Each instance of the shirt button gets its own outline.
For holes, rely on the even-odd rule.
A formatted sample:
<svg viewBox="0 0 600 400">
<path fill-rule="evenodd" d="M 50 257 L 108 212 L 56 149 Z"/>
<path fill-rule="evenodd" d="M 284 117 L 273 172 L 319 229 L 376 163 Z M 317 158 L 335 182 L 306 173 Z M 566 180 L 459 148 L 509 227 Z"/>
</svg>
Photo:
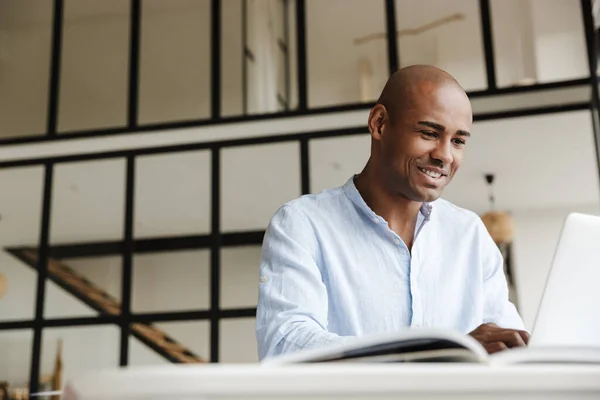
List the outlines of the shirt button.
<svg viewBox="0 0 600 400">
<path fill-rule="evenodd" d="M 400 243 L 400 239 L 396 238 L 394 240 L 396 244 L 396 245 L 400 245 L 401 241 Z"/>
<path fill-rule="evenodd" d="M 373 217 L 373 222 L 378 223 L 379 221 L 377 217 Z"/>
</svg>

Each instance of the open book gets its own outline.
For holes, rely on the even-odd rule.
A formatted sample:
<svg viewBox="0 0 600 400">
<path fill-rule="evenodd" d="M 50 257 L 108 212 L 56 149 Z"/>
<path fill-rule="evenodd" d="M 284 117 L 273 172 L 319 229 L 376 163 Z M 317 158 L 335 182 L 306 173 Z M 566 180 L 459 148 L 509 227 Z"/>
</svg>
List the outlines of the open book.
<svg viewBox="0 0 600 400">
<path fill-rule="evenodd" d="M 268 359 L 263 362 L 269 365 L 280 365 L 304 363 L 349 362 L 464 362 L 490 364 L 558 363 L 591 363 L 600 364 L 600 348 L 586 347 L 528 347 L 511 349 L 489 355 L 480 343 L 470 336 L 451 331 L 430 329 L 411 329 L 399 333 L 370 335 L 358 338 L 351 338 L 344 342 L 316 349 L 310 349 Z"/>
</svg>

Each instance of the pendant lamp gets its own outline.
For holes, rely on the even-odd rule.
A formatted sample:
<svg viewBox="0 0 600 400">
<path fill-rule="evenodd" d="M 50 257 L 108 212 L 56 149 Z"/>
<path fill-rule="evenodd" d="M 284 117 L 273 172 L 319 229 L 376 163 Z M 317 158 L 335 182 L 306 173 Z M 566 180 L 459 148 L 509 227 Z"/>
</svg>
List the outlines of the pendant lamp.
<svg viewBox="0 0 600 400">
<path fill-rule="evenodd" d="M 489 191 L 490 210 L 481 216 L 481 218 L 490 235 L 496 244 L 507 244 L 512 242 L 514 237 L 514 221 L 511 215 L 506 212 L 495 210 L 495 201 L 493 189 L 494 178 L 494 174 L 486 174 L 485 177 Z"/>
</svg>

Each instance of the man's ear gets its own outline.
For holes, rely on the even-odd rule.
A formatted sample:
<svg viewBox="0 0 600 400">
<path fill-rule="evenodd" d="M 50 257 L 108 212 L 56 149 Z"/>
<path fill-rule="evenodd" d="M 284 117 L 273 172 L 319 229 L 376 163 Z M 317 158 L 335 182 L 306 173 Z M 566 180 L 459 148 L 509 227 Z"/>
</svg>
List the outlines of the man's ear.
<svg viewBox="0 0 600 400">
<path fill-rule="evenodd" d="M 371 135 L 374 140 L 380 140 L 385 126 L 388 122 L 387 109 L 381 104 L 377 104 L 370 110 L 368 125 L 369 131 Z"/>
</svg>

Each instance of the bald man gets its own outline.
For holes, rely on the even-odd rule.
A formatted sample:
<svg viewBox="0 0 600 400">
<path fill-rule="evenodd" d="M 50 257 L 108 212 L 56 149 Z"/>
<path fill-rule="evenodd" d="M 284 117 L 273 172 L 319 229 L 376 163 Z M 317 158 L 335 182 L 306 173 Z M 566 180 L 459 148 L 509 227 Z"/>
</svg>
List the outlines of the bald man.
<svg viewBox="0 0 600 400">
<path fill-rule="evenodd" d="M 259 300 L 257 309 L 256 332 L 260 359 L 343 341 L 350 337 L 422 327 L 447 328 L 470 334 L 491 353 L 511 347 L 527 345 L 528 335 L 514 306 L 509 301 L 501 254 L 477 215 L 440 198 L 444 189 L 459 169 L 471 134 L 472 110 L 466 93 L 452 76 L 435 67 L 418 65 L 405 68 L 395 73 L 387 82 L 378 101 L 369 113 L 368 126 L 371 138 L 370 158 L 362 171 L 349 179 L 343 186 L 296 199 L 282 206 L 272 218 L 264 238 L 260 268 Z"/>
</svg>

